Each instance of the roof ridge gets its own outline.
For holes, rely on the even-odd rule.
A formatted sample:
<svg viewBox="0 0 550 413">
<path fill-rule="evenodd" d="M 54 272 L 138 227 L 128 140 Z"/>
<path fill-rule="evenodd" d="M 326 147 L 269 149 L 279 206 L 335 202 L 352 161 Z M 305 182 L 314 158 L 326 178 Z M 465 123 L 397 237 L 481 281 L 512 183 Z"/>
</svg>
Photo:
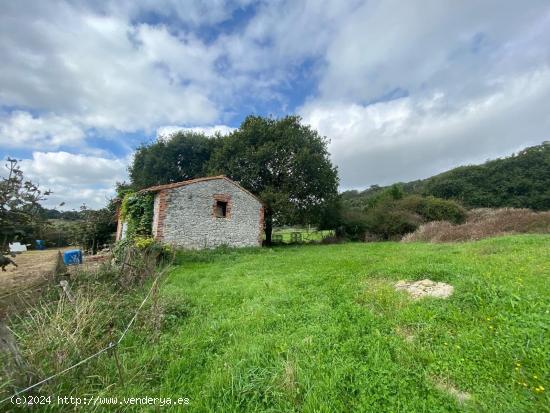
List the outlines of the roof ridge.
<svg viewBox="0 0 550 413">
<path fill-rule="evenodd" d="M 192 184 L 194 183 L 218 179 L 230 179 L 223 175 L 219 175 L 215 176 L 211 176 L 196 178 L 188 180 L 172 183 L 152 186 L 147 188 L 141 189 L 139 193 L 151 192 L 155 192 L 166 189 L 170 189 Z"/>
<path fill-rule="evenodd" d="M 219 179 L 224 179 L 236 186 L 243 191 L 247 193 L 257 200 L 260 204 L 264 205 L 263 201 L 256 195 L 235 181 L 225 175 L 219 175 L 215 176 L 210 176 L 206 177 L 196 178 L 189 180 L 173 183 L 161 185 L 152 186 L 138 191 L 138 193 L 156 192 L 168 189 L 172 189 L 200 182 Z"/>
</svg>

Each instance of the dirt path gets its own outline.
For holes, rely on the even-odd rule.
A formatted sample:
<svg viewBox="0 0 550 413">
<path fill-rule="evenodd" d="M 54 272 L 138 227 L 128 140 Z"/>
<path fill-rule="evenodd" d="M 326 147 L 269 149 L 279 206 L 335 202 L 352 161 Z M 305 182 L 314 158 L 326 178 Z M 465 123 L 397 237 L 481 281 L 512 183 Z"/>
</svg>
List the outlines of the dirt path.
<svg viewBox="0 0 550 413">
<path fill-rule="evenodd" d="M 11 265 L 6 267 L 6 272 L 0 272 L 0 296 L 39 283 L 44 280 L 50 275 L 54 268 L 59 249 L 50 249 L 41 251 L 30 251 L 19 254 L 13 259 L 17 264 L 17 268 Z"/>
</svg>

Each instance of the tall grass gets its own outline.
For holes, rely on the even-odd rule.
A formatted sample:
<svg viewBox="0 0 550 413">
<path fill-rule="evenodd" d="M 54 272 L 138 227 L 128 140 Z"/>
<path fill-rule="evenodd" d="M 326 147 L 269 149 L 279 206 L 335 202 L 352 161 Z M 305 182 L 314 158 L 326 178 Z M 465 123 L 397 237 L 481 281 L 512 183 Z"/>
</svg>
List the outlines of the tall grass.
<svg viewBox="0 0 550 413">
<path fill-rule="evenodd" d="M 420 241 L 437 242 L 471 241 L 500 235 L 526 233 L 550 233 L 550 211 L 544 212 L 536 212 L 526 209 L 500 208 L 502 209 L 475 209 L 469 212 L 467 220 L 464 224 L 456 225 L 443 221 L 432 222 L 422 225 L 414 232 L 402 237 L 404 242 Z"/>
<path fill-rule="evenodd" d="M 83 267 L 71 269 L 70 273 L 58 274 L 55 279 L 65 278 L 69 283 L 71 294 L 67 295 L 58 285 L 51 283 L 41 290 L 36 291 L 36 296 L 31 300 L 20 302 L 20 307 L 8 313 L 8 326 L 15 336 L 18 351 L 24 363 L 12 363 L 10 354 L 0 352 L 3 362 L 3 382 L 0 388 L 0 400 L 22 388 L 38 382 L 70 367 L 116 342 L 128 325 L 154 277 L 160 269 L 156 264 L 159 258 L 158 252 L 148 249 L 139 251 L 130 246 L 128 253 L 123 254 L 125 261 L 116 266 L 109 261 L 98 266 Z M 133 327 L 147 331 L 151 337 L 157 337 L 162 326 L 163 308 L 158 299 L 158 288 L 153 288 L 150 301 Z M 105 355 L 108 361 L 93 360 L 77 368 L 79 373 L 92 372 L 100 366 L 101 376 L 112 369 L 113 360 L 109 360 L 110 349 Z M 47 384 L 45 388 L 60 390 L 70 383 L 65 377 Z M 128 255 L 140 257 L 130 262 L 126 259 Z M 68 373 L 69 379 L 75 373 Z"/>
</svg>

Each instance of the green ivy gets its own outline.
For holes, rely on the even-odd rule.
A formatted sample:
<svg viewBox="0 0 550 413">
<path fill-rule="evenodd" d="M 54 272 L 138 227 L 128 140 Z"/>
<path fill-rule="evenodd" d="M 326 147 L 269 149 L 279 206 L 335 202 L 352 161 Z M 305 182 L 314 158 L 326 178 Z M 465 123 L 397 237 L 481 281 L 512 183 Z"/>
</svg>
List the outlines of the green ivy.
<svg viewBox="0 0 550 413">
<path fill-rule="evenodd" d="M 154 196 L 149 193 L 129 193 L 124 196 L 120 211 L 120 216 L 122 220 L 126 221 L 127 225 L 127 237 L 131 239 L 137 236 L 147 237 L 152 234 L 152 229 L 154 202 Z"/>
</svg>

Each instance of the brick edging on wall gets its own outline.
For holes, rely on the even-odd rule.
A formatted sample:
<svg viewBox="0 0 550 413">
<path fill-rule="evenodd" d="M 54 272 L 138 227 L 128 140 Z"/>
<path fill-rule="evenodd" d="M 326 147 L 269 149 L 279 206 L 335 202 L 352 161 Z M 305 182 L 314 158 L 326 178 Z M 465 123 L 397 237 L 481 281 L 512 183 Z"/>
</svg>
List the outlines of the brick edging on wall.
<svg viewBox="0 0 550 413">
<path fill-rule="evenodd" d="M 163 239 L 164 227 L 164 222 L 166 217 L 167 199 L 168 190 L 162 190 L 157 193 L 158 198 L 159 196 L 158 210 L 153 212 L 158 214 L 155 233 L 153 235 L 154 238 L 160 241 L 164 240 Z"/>
<path fill-rule="evenodd" d="M 117 208 L 116 214 L 117 218 L 117 225 L 115 241 L 119 241 L 121 238 L 122 226 L 122 222 L 120 216 L 120 208 Z"/>
<path fill-rule="evenodd" d="M 265 210 L 263 205 L 260 206 L 259 215 L 260 213 L 259 222 L 259 229 L 258 242 L 259 246 L 262 246 L 263 242 L 264 219 L 264 216 Z"/>
<path fill-rule="evenodd" d="M 227 202 L 226 211 L 226 216 L 223 218 L 229 219 L 231 218 L 232 200 L 232 198 L 230 194 L 214 194 L 213 197 L 213 201 L 212 216 L 215 218 L 221 218 L 216 216 L 216 213 L 217 201 Z"/>
</svg>

